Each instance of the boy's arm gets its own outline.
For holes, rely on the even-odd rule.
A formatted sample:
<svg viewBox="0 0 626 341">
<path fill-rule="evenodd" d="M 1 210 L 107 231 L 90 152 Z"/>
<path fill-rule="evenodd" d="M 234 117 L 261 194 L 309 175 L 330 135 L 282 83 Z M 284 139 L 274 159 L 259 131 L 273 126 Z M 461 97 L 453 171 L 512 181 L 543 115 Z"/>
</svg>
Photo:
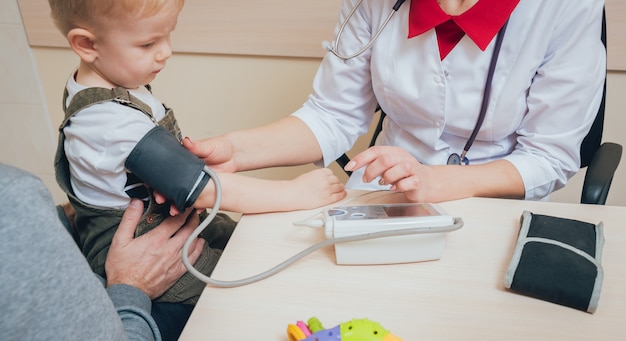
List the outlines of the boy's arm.
<svg viewBox="0 0 626 341">
<path fill-rule="evenodd" d="M 249 177 L 234 173 L 222 173 L 218 174 L 222 189 L 222 201 L 219 209 L 244 213 L 256 213 L 286 211 L 315 208 L 335 202 L 344 198 L 346 194 L 344 186 L 329 168 L 321 168 L 303 174 L 292 180 L 268 180 Z M 196 208 L 211 208 L 215 203 L 215 186 L 213 181 L 209 181 L 193 205 Z"/>
<path fill-rule="evenodd" d="M 172 199 L 174 204 L 170 211 L 173 215 L 190 206 L 200 209 L 215 207 L 215 182 L 210 180 L 203 170 L 205 166 L 204 162 L 181 146 L 175 138 L 161 127 L 155 127 L 143 137 L 131 152 L 125 163 L 126 168 L 142 179 L 162 195 L 156 202 L 163 202 L 163 196 Z M 330 169 L 316 169 L 289 181 L 264 180 L 231 173 L 222 173 L 217 175 L 222 185 L 222 201 L 219 208 L 242 213 L 255 213 L 307 209 L 326 205 L 341 199 L 346 195 L 344 187 Z"/>
</svg>

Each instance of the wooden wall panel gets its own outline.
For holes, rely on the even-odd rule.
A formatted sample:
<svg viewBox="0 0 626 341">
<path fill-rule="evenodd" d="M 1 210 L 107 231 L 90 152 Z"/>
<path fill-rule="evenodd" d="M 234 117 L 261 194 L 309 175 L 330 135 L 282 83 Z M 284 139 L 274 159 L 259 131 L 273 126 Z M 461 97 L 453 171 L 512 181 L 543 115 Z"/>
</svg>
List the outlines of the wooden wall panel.
<svg viewBox="0 0 626 341">
<path fill-rule="evenodd" d="M 191 53 L 303 57 L 320 57 L 325 53 L 320 42 L 330 40 L 336 23 L 340 0 L 243 0 L 233 1 L 211 0 L 186 0 L 176 29 L 173 34 L 173 48 L 176 52 Z M 21 10 L 31 46 L 64 47 L 68 44 L 55 28 L 49 15 L 48 1 L 36 0 L 19 0 Z"/>
<path fill-rule="evenodd" d="M 608 47 L 607 51 L 608 55 L 608 70 L 626 71 L 626 1 L 622 0 L 606 0 L 607 28 L 607 43 Z"/>
<path fill-rule="evenodd" d="M 303 57 L 320 58 L 324 53 L 320 43 L 331 38 L 341 0 L 244 0 L 232 1 L 210 0 L 186 0 L 173 41 L 175 51 L 185 53 Z M 37 0 L 19 0 L 20 5 L 30 44 L 36 46 L 66 47 L 66 42 L 55 29 L 50 19 L 47 1 Z M 610 70 L 626 70 L 626 0 L 606 0 L 608 24 L 608 66 Z"/>
</svg>

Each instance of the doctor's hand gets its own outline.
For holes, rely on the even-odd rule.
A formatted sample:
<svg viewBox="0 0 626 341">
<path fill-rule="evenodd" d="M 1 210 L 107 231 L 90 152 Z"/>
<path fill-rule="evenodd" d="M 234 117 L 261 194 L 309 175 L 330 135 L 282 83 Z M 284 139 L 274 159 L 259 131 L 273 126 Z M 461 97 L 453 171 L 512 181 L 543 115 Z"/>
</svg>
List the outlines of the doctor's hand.
<svg viewBox="0 0 626 341">
<path fill-rule="evenodd" d="M 410 154 L 400 147 L 388 146 L 374 146 L 358 154 L 346 165 L 345 170 L 352 171 L 365 166 L 363 181 L 368 183 L 380 176 L 380 185 L 391 185 L 391 190 L 404 193 L 407 199 L 414 202 L 437 202 L 474 197 L 524 198 L 525 190 L 523 179 L 513 164 L 505 159 L 496 160 L 482 164 L 468 165 L 438 165 L 428 166 L 422 164 Z"/>
<path fill-rule="evenodd" d="M 159 297 L 177 281 L 187 270 L 182 261 L 182 247 L 199 222 L 198 214 L 182 214 L 176 217 L 170 217 L 152 230 L 135 239 L 134 232 L 143 212 L 143 203 L 137 199 L 133 199 L 124 214 L 112 241 L 105 263 L 105 269 L 107 277 L 107 287 L 117 284 L 124 284 L 136 287 L 152 299 Z M 199 238 L 190 246 L 189 259 L 192 264 L 198 259 L 204 245 L 204 240 Z"/>
<path fill-rule="evenodd" d="M 363 182 L 368 183 L 380 177 L 379 182 L 380 185 L 391 185 L 390 190 L 404 193 L 407 199 L 414 202 L 439 202 L 447 199 L 446 191 L 442 185 L 443 181 L 432 167 L 421 164 L 417 159 L 400 147 L 392 146 L 373 146 L 358 154 L 345 166 L 345 170 L 349 171 L 353 171 L 366 166 L 363 177 Z"/>
<path fill-rule="evenodd" d="M 217 137 L 209 138 L 203 140 L 195 141 L 188 137 L 183 138 L 181 142 L 183 146 L 193 154 L 204 160 L 205 164 L 214 170 L 222 172 L 237 172 L 237 166 L 234 159 L 233 145 L 227 138 L 220 136 Z"/>
</svg>

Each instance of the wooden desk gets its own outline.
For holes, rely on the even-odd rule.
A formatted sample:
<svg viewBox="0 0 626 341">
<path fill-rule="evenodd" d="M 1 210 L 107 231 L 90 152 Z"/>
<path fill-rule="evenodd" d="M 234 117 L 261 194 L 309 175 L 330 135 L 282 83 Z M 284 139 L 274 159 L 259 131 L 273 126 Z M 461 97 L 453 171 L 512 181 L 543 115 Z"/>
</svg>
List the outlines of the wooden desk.
<svg viewBox="0 0 626 341">
<path fill-rule="evenodd" d="M 440 204 L 452 215 L 462 217 L 466 225 L 462 229 L 448 234 L 443 258 L 438 261 L 407 264 L 371 266 L 340 266 L 335 264 L 333 246 L 317 251 L 270 278 L 246 286 L 234 288 L 206 287 L 182 335 L 180 340 L 266 340 L 287 341 L 286 328 L 287 324 L 317 316 L 327 329 L 352 318 L 367 318 L 376 321 L 406 341 L 423 340 L 624 340 L 626 336 L 626 207 L 614 207 L 474 198 Z M 594 315 L 510 292 L 503 288 L 504 273 L 511 257 L 519 228 L 519 219 L 523 210 L 596 223 L 603 220 L 606 243 L 601 257 L 605 273 L 598 309 Z M 307 218 L 320 210 L 243 216 L 212 277 L 223 280 L 233 280 L 251 276 L 270 268 L 314 243 L 323 240 L 323 230 L 292 226 L 291 222 Z M 375 203 L 401 201 L 401 196 L 378 192 L 355 198 L 363 192 L 350 192 L 351 203 Z"/>
</svg>

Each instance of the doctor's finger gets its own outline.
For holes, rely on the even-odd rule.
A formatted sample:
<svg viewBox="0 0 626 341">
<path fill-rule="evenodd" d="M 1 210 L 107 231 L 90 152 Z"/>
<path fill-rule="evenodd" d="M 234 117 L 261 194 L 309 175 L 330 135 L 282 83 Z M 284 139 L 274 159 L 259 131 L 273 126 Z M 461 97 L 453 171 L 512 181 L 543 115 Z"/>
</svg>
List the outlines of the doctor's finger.
<svg viewBox="0 0 626 341">
<path fill-rule="evenodd" d="M 382 185 L 395 185 L 399 181 L 412 175 L 412 173 L 407 170 L 406 167 L 403 167 L 402 164 L 396 164 L 388 168 L 383 170 L 380 175 L 379 184 Z"/>
<path fill-rule="evenodd" d="M 407 199 L 412 202 L 433 202 L 434 198 L 429 195 L 429 191 L 426 190 L 424 180 L 417 175 L 413 175 L 402 179 L 396 182 L 391 188 L 392 191 L 404 193 Z"/>
<path fill-rule="evenodd" d="M 355 155 L 352 159 L 344 168 L 347 171 L 353 171 L 363 167 L 364 166 L 368 165 L 374 161 L 379 157 L 385 153 L 385 149 L 389 147 L 377 146 L 373 146 Z"/>
<path fill-rule="evenodd" d="M 189 137 L 185 137 L 181 140 L 181 144 L 188 150 L 193 154 L 201 158 L 205 158 L 209 156 L 211 152 L 210 145 L 206 146 L 201 140 L 198 144 Z"/>
<path fill-rule="evenodd" d="M 399 179 L 404 178 L 412 174 L 412 170 L 417 162 L 415 158 L 403 149 L 399 147 L 382 147 L 377 153 L 378 156 L 368 165 L 364 172 L 364 182 L 371 182 L 379 176 L 383 176 L 386 183 L 392 183 Z"/>
</svg>

